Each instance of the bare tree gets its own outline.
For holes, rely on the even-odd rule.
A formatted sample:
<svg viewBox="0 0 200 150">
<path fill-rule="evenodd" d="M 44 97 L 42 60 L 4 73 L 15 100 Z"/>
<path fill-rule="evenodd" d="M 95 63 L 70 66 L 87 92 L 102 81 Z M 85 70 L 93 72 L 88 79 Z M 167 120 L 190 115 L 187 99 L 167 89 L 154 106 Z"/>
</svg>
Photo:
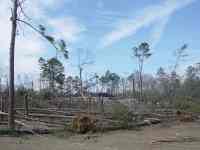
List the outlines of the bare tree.
<svg viewBox="0 0 200 150">
<path fill-rule="evenodd" d="M 83 94 L 83 73 L 84 67 L 85 67 L 94 63 L 93 58 L 90 51 L 79 48 L 77 51 L 78 55 L 78 62 L 77 66 L 79 71 L 80 85 L 80 94 Z"/>
</svg>

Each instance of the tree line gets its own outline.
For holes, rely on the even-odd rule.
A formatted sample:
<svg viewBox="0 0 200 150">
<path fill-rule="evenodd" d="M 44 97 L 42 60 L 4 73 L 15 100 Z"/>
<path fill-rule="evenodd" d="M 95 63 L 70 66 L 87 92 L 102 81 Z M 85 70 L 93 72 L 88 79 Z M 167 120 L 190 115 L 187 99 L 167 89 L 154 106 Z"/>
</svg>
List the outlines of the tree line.
<svg viewBox="0 0 200 150">
<path fill-rule="evenodd" d="M 58 55 L 60 54 L 65 60 L 68 59 L 68 51 L 67 46 L 64 40 L 57 40 L 51 35 L 49 35 L 46 29 L 43 25 L 35 25 L 31 23 L 23 9 L 24 0 L 12 0 L 12 12 L 10 20 L 12 25 L 9 57 L 9 76 L 6 88 L 2 89 L 1 85 L 1 91 L 6 91 L 9 95 L 8 125 L 10 129 L 15 129 L 15 99 L 18 91 L 25 88 L 16 88 L 15 84 L 15 74 L 14 70 L 15 64 L 15 42 L 17 34 L 18 24 L 24 24 L 39 34 L 43 38 L 52 45 L 56 52 L 56 56 L 46 59 L 42 57 L 38 60 L 40 67 L 40 85 L 39 91 L 34 91 L 33 86 L 31 90 L 28 89 L 29 92 L 33 92 L 50 97 L 55 97 L 62 96 L 66 97 L 73 96 L 93 95 L 104 94 L 110 97 L 130 97 L 137 100 L 140 103 L 148 103 L 150 102 L 156 105 L 167 104 L 172 106 L 177 99 L 183 99 L 191 104 L 198 102 L 199 97 L 200 77 L 200 64 L 196 64 L 188 67 L 184 76 L 183 77 L 177 73 L 177 69 L 186 56 L 185 51 L 187 49 L 187 45 L 185 44 L 177 50 L 175 56 L 176 60 L 172 70 L 168 72 L 162 67 L 159 68 L 156 75 L 145 74 L 144 68 L 145 60 L 150 59 L 152 55 L 151 48 L 147 42 L 143 42 L 137 46 L 132 48 L 132 54 L 137 61 L 137 71 L 125 77 L 123 77 L 109 70 L 102 75 L 95 74 L 86 80 L 82 79 L 82 75 L 85 65 L 91 64 L 91 62 L 86 60 L 79 61 L 78 65 L 79 71 L 79 75 L 66 77 L 64 73 L 64 65 L 59 59 Z M 24 18 L 19 17 L 23 14 Z M 180 103 L 180 104 L 182 108 L 182 103 Z"/>
</svg>

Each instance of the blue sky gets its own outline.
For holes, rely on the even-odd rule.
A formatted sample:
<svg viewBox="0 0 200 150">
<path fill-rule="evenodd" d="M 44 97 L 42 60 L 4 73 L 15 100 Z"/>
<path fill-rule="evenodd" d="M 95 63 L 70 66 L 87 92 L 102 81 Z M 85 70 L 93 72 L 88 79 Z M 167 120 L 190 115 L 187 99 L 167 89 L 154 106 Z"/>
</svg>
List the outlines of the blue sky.
<svg viewBox="0 0 200 150">
<path fill-rule="evenodd" d="M 132 53 L 131 48 L 145 41 L 149 42 L 152 48 L 153 56 L 145 63 L 145 72 L 151 73 L 155 73 L 158 67 L 162 66 L 169 70 L 173 62 L 173 51 L 180 47 L 185 43 L 189 44 L 188 52 L 189 54 L 188 61 L 183 62 L 179 70 L 183 71 L 187 65 L 198 62 L 200 54 L 199 50 L 200 46 L 199 41 L 200 37 L 199 30 L 200 22 L 199 18 L 200 4 L 200 0 L 111 0 L 47 0 L 43 1 L 37 0 L 32 1 L 28 0 L 24 6 L 25 12 L 33 18 L 32 23 L 41 23 L 48 27 L 50 33 L 58 37 L 64 38 L 68 42 L 70 56 L 69 60 L 64 62 L 67 74 L 77 74 L 77 69 L 75 66 L 77 63 L 77 49 L 82 48 L 90 51 L 96 64 L 86 67 L 85 72 L 92 73 L 102 73 L 109 69 L 122 75 L 133 72 L 137 69 L 136 61 L 131 57 Z M 19 33 L 16 50 L 16 72 L 21 73 L 38 74 L 38 65 L 37 61 L 40 56 L 49 57 L 54 56 L 55 52 L 49 44 L 43 40 L 36 34 L 25 27 L 23 30 L 19 28 Z M 10 34 L 10 24 L 8 19 L 10 15 L 10 3 L 6 0 L 0 0 L 0 31 L 4 37 L 0 36 L 0 43 L 4 43 L 0 47 L 0 63 L 3 69 L 8 65 L 8 49 Z"/>
</svg>

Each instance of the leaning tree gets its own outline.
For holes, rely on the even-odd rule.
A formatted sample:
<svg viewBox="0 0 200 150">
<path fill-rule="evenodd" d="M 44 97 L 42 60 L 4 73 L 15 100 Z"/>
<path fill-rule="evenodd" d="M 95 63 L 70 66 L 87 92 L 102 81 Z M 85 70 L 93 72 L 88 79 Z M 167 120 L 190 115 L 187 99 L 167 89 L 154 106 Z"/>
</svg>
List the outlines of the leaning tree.
<svg viewBox="0 0 200 150">
<path fill-rule="evenodd" d="M 68 56 L 68 50 L 66 49 L 66 45 L 64 40 L 58 40 L 60 41 L 55 40 L 55 38 L 51 36 L 46 33 L 46 28 L 42 25 L 35 26 L 31 23 L 29 21 L 31 17 L 28 17 L 28 16 L 24 11 L 22 6 L 26 0 L 11 0 L 12 4 L 12 6 L 11 10 L 12 14 L 10 19 L 12 24 L 11 29 L 11 36 L 9 58 L 9 103 L 8 122 L 8 127 L 12 130 L 16 129 L 15 128 L 15 109 L 14 111 L 15 105 L 15 91 L 14 78 L 15 74 L 14 69 L 15 63 L 14 65 L 15 57 L 15 47 L 18 25 L 19 24 L 21 23 L 24 24 L 32 29 L 39 34 L 48 41 L 49 41 L 56 50 L 57 51 L 62 52 L 62 53 L 66 59 Z M 22 14 L 24 19 L 21 19 L 20 16 L 22 16 Z"/>
</svg>

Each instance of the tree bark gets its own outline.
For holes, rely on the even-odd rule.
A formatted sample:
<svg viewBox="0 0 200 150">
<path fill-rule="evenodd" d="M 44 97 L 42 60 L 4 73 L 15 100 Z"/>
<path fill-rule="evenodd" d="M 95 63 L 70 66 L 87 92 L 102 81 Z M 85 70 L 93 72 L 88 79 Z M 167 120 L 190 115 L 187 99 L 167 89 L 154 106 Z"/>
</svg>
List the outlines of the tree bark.
<svg viewBox="0 0 200 150">
<path fill-rule="evenodd" d="M 18 4 L 18 0 L 14 0 L 13 3 L 13 7 L 11 20 L 12 24 L 11 38 L 10 47 L 10 51 L 9 68 L 9 104 L 8 121 L 8 127 L 12 130 L 16 129 L 15 128 L 15 124 L 14 120 L 15 120 L 14 116 L 15 110 L 14 111 L 15 100 L 14 77 L 14 61 L 15 45 L 16 36 L 17 24 L 17 12 Z"/>
</svg>

